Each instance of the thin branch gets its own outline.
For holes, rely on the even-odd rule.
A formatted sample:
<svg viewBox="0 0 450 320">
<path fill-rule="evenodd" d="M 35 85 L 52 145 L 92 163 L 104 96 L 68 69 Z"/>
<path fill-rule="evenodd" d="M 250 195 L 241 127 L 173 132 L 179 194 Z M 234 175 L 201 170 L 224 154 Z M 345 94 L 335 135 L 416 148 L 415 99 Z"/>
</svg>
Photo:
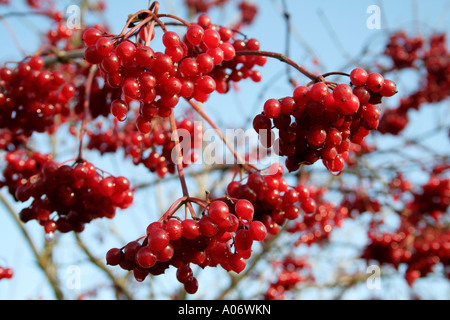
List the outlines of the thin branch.
<svg viewBox="0 0 450 320">
<path fill-rule="evenodd" d="M 53 291 L 55 295 L 58 300 L 64 300 L 64 295 L 60 288 L 58 280 L 54 272 L 52 272 L 52 267 L 53 265 L 49 259 L 46 259 L 47 255 L 41 254 L 39 253 L 27 231 L 25 229 L 22 222 L 18 217 L 15 211 L 5 198 L 0 193 L 0 202 L 5 206 L 6 210 L 14 220 L 24 236 L 24 237 L 31 249 L 37 261 L 39 266 L 45 274 Z"/>
<path fill-rule="evenodd" d="M 228 141 L 223 133 L 217 126 L 209 117 L 196 103 L 191 100 L 188 100 L 188 102 L 195 111 L 213 128 L 220 137 L 227 147 L 231 152 L 239 165 L 240 165 L 250 172 L 255 170 L 260 171 L 258 169 L 253 166 L 249 164 L 239 155 L 237 153 L 233 146 Z"/>
<path fill-rule="evenodd" d="M 113 275 L 110 270 L 106 267 L 104 263 L 103 263 L 93 255 L 81 239 L 79 235 L 76 233 L 74 233 L 78 245 L 86 255 L 93 264 L 95 265 L 107 275 L 112 281 L 115 287 L 120 293 L 124 295 L 126 299 L 131 300 L 133 299 L 132 296 L 125 286 L 123 282 Z"/>
<path fill-rule="evenodd" d="M 247 51 L 240 51 L 236 52 L 236 56 L 263 56 L 276 59 L 289 65 L 293 67 L 301 73 L 313 81 L 318 81 L 319 77 L 310 72 L 288 57 L 284 54 L 277 53 L 273 52 L 263 51 L 255 51 L 249 50 Z"/>
</svg>

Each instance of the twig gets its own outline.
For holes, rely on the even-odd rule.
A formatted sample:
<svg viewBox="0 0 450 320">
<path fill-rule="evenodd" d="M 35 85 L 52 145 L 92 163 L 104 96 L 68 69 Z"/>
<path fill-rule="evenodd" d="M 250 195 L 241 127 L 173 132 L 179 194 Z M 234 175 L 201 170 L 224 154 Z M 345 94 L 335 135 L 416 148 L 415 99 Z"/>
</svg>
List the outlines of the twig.
<svg viewBox="0 0 450 320">
<path fill-rule="evenodd" d="M 75 237 L 77 241 L 78 246 L 82 249 L 91 262 L 104 272 L 112 281 L 114 285 L 128 300 L 133 300 L 132 296 L 124 285 L 122 281 L 119 281 L 119 279 L 115 277 L 107 267 L 98 259 L 94 257 L 94 256 L 86 246 L 77 233 L 75 233 Z"/>
<path fill-rule="evenodd" d="M 27 231 L 25 229 L 23 225 L 22 221 L 20 221 L 13 208 L 4 197 L 0 193 L 0 201 L 14 220 L 24 236 L 33 253 L 37 260 L 39 266 L 47 277 L 55 295 L 58 300 L 64 300 L 64 295 L 60 288 L 57 277 L 56 277 L 55 273 L 51 271 L 52 267 L 51 260 L 47 259 L 46 260 L 46 256 L 39 253 Z"/>
</svg>

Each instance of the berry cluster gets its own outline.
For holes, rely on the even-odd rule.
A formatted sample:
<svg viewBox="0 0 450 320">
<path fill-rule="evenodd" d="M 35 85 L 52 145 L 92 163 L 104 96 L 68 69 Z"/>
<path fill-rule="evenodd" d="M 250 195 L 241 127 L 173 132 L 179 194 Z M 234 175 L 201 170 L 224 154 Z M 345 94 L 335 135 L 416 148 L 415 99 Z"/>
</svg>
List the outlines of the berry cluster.
<svg viewBox="0 0 450 320">
<path fill-rule="evenodd" d="M 376 73 L 368 73 L 360 68 L 356 68 L 350 74 L 351 85 L 343 84 L 332 85 L 325 82 L 318 82 L 310 86 L 300 86 L 295 89 L 293 96 L 280 99 L 270 99 L 265 102 L 263 112 L 254 118 L 253 127 L 259 134 L 263 145 L 269 148 L 273 146 L 277 154 L 286 157 L 286 165 L 289 171 L 297 171 L 302 164 L 310 165 L 321 159 L 326 167 L 332 172 L 342 172 L 348 154 L 350 143 L 360 144 L 371 131 L 377 129 L 381 112 L 378 106 L 382 97 L 391 97 L 397 92 L 395 83 Z M 275 145 L 272 136 L 272 127 L 279 129 L 279 139 Z"/>
<path fill-rule="evenodd" d="M 213 8 L 219 6 L 224 5 L 229 0 L 184 0 L 185 4 L 189 9 L 195 15 L 199 13 L 205 13 L 207 12 Z"/>
<path fill-rule="evenodd" d="M 370 263 L 371 259 L 377 261 L 381 264 L 389 264 L 396 268 L 403 263 L 407 264 L 407 268 L 404 275 L 405 279 L 411 287 L 418 278 L 425 277 L 433 271 L 433 267 L 437 264 L 442 263 L 446 269 L 450 262 L 450 234 L 447 230 L 440 228 L 428 226 L 424 227 L 408 227 L 403 226 L 396 233 L 387 233 L 377 234 L 369 233 L 369 238 L 370 242 L 363 252 L 362 257 Z M 446 277 L 450 278 L 450 274 L 448 272 Z"/>
<path fill-rule="evenodd" d="M 283 176 L 283 167 L 278 164 L 274 164 L 268 169 L 269 174 L 264 175 L 260 173 L 256 172 L 249 175 L 246 182 L 242 181 L 234 181 L 228 184 L 227 189 L 228 196 L 240 199 L 245 199 L 251 202 L 255 209 L 255 219 L 263 222 L 269 234 L 273 235 L 278 234 L 280 227 L 287 221 L 296 219 L 300 215 L 301 211 L 309 215 L 316 212 L 316 203 L 314 199 L 311 195 L 308 188 L 302 185 L 294 187 L 289 186 Z"/>
<path fill-rule="evenodd" d="M 72 166 L 59 164 L 53 161 L 46 161 L 39 169 L 39 173 L 29 178 L 26 182 L 17 188 L 15 194 L 18 201 L 23 202 L 33 199 L 31 205 L 21 210 L 20 217 L 23 222 L 27 222 L 31 220 L 37 220 L 44 228 L 46 233 L 53 233 L 57 230 L 64 233 L 72 231 L 79 232 L 83 231 L 86 223 L 98 218 L 114 218 L 117 208 L 124 209 L 130 206 L 133 200 L 133 193 L 127 178 L 110 176 L 103 177 L 104 173 L 99 173 L 94 165 L 88 162 L 77 163 Z"/>
<path fill-rule="evenodd" d="M 407 207 L 409 214 L 409 220 L 414 221 L 419 221 L 425 216 L 430 216 L 437 220 L 438 220 L 446 213 L 448 208 L 450 205 L 450 178 L 445 178 L 433 175 L 432 175 L 427 183 L 422 186 L 421 192 L 413 193 L 413 200 L 408 203 Z"/>
<path fill-rule="evenodd" d="M 120 98 L 116 95 L 110 106 L 111 113 L 120 121 L 124 121 L 132 107 L 132 102 L 137 100 L 139 108 L 139 116 L 136 120 L 137 127 L 143 134 L 151 131 L 152 119 L 158 116 L 164 118 L 169 117 L 181 98 L 194 99 L 204 103 L 214 91 L 221 93 L 228 92 L 230 81 L 237 82 L 245 78 L 249 78 L 259 82 L 261 78 L 260 72 L 252 69 L 257 65 L 265 65 L 266 58 L 249 56 L 235 59 L 237 50 L 259 50 L 259 43 L 256 39 L 242 40 L 233 40 L 234 33 L 231 29 L 213 25 L 210 18 L 206 15 L 201 15 L 195 23 L 189 24 L 185 35 L 182 39 L 177 33 L 165 29 L 162 38 L 162 42 L 165 48 L 164 52 L 154 51 L 151 47 L 140 42 L 133 42 L 125 37 L 115 39 L 95 28 L 88 28 L 83 35 L 83 39 L 86 46 L 85 56 L 86 62 L 98 65 L 107 86 L 120 89 Z M 148 30 L 146 25 L 139 30 L 144 40 L 155 35 L 144 35 Z"/>
<path fill-rule="evenodd" d="M 8 268 L 0 267 L 0 280 L 3 279 L 10 279 L 12 278 L 14 273 L 12 269 L 10 268 Z"/>
<path fill-rule="evenodd" d="M 16 192 L 18 188 L 28 183 L 31 178 L 40 173 L 44 164 L 52 160 L 52 156 L 48 154 L 42 154 L 38 152 L 27 152 L 19 148 L 18 150 L 12 151 L 5 155 L 6 164 L 2 174 L 3 178 L 0 184 L 1 187 L 7 187 L 10 194 L 17 199 Z"/>
<path fill-rule="evenodd" d="M 325 242 L 328 240 L 331 233 L 335 228 L 341 227 L 344 220 L 349 217 L 349 210 L 343 205 L 336 206 L 336 205 L 323 199 L 325 192 L 325 188 L 320 188 L 310 187 L 309 189 L 310 197 L 315 201 L 317 208 L 314 214 L 310 215 L 305 215 L 296 221 L 290 226 L 287 228 L 287 232 L 298 235 L 298 239 L 295 243 L 296 247 L 302 244 L 311 245 L 317 243 Z"/>
<path fill-rule="evenodd" d="M 276 261 L 275 265 L 280 264 L 281 270 L 278 275 L 276 281 L 271 282 L 268 288 L 265 293 L 264 298 L 266 300 L 284 300 L 286 297 L 286 293 L 294 288 L 299 283 L 307 281 L 312 281 L 314 278 L 311 272 L 311 267 L 304 258 L 295 258 L 291 256 L 288 256 L 278 263 Z M 306 275 L 302 275 L 302 273 L 306 273 Z"/>
<path fill-rule="evenodd" d="M 418 36 L 412 37 L 408 37 L 406 31 L 400 31 L 391 35 L 385 49 L 384 54 L 391 59 L 393 64 L 392 69 L 397 69 L 408 68 L 413 67 L 420 55 L 420 51 L 424 45 L 424 39 Z"/>
<path fill-rule="evenodd" d="M 76 84 L 76 90 L 74 100 L 75 100 L 74 107 L 74 115 L 80 117 L 87 111 L 89 112 L 89 116 L 93 119 L 101 117 L 107 118 L 111 112 L 111 99 L 119 97 L 121 93 L 120 89 L 106 85 L 102 85 L 104 81 L 99 71 L 95 75 L 92 84 L 89 89 L 89 109 L 85 110 L 86 90 L 86 82 L 89 72 L 89 68 L 83 67 L 73 72 L 78 73 L 83 80 Z"/>
<path fill-rule="evenodd" d="M 23 146 L 27 144 L 29 139 L 30 138 L 22 134 L 15 134 L 9 130 L 7 129 L 0 129 L 0 149 L 3 150 L 8 151 L 12 151 L 17 149 L 21 146 Z"/>
<path fill-rule="evenodd" d="M 368 261 L 375 260 L 382 264 L 389 264 L 397 268 L 400 264 L 400 263 L 409 261 L 411 257 L 411 252 L 406 245 L 406 239 L 410 239 L 410 233 L 407 229 L 394 233 L 386 233 L 378 234 L 374 232 L 369 232 L 369 240 L 370 242 L 364 250 L 361 257 Z"/>
<path fill-rule="evenodd" d="M 410 286 L 419 278 L 424 277 L 431 272 L 436 264 L 440 263 L 447 269 L 450 262 L 450 232 L 443 222 L 443 216 L 448 210 L 450 203 L 450 179 L 439 176 L 448 169 L 448 165 L 442 165 L 435 168 L 428 182 L 424 184 L 420 191 L 414 192 L 411 185 L 401 174 L 396 175 L 390 184 L 390 188 L 395 191 L 394 197 L 398 198 L 403 194 L 409 194 L 409 201 L 406 201 L 403 213 L 400 218 L 401 222 L 397 231 L 393 233 L 381 233 L 376 229 L 377 224 L 371 226 L 369 234 L 369 243 L 361 256 L 368 261 L 375 260 L 382 264 L 388 264 L 397 268 L 400 264 L 407 264 L 405 278 Z M 450 272 L 446 276 L 450 278 Z"/>
<path fill-rule="evenodd" d="M 18 64 L 13 70 L 7 67 L 0 68 L 0 128 L 7 128 L 15 133 L 20 133 L 30 137 L 33 132 L 43 132 L 55 130 L 57 115 L 67 116 L 70 112 L 70 106 L 69 101 L 74 96 L 75 90 L 74 85 L 66 83 L 63 72 L 57 71 L 51 71 L 44 68 L 44 59 L 38 56 L 34 56 Z"/>
<path fill-rule="evenodd" d="M 390 193 L 393 197 L 395 201 L 398 201 L 404 193 L 413 191 L 412 190 L 412 185 L 409 181 L 405 179 L 403 174 L 400 172 L 398 172 L 395 177 L 391 181 L 389 184 L 389 191 Z"/>
<path fill-rule="evenodd" d="M 241 13 L 241 17 L 240 21 L 236 27 L 234 28 L 239 29 L 243 26 L 247 25 L 251 25 L 254 21 L 259 11 L 257 5 L 248 1 L 243 0 L 245 1 L 240 2 L 238 7 Z"/>
<path fill-rule="evenodd" d="M 239 273 L 246 267 L 246 260 L 251 256 L 253 242 L 264 240 L 267 232 L 263 223 L 253 220 L 254 208 L 248 200 L 239 200 L 235 203 L 227 199 L 224 200 L 214 200 L 210 202 L 201 218 L 180 220 L 174 217 L 152 223 L 147 228 L 147 234 L 142 242 L 136 240 L 129 243 L 122 248 L 114 248 L 108 251 L 106 258 L 108 265 L 118 265 L 125 270 L 132 270 L 136 280 L 143 281 L 148 274 L 157 275 L 161 274 L 172 265 L 177 269 L 176 277 L 178 281 L 182 283 L 187 293 L 192 294 L 198 290 L 198 281 L 193 275 L 191 264 L 197 265 L 203 268 L 220 266 L 226 270 Z"/>
<path fill-rule="evenodd" d="M 366 212 L 376 213 L 381 211 L 382 207 L 381 203 L 375 197 L 371 197 L 367 194 L 363 188 L 356 187 L 354 191 L 350 194 L 345 195 L 340 203 L 341 210 L 347 211 L 349 216 L 353 216 L 354 217 L 358 215 L 362 214 Z"/>
<path fill-rule="evenodd" d="M 423 68 L 426 73 L 420 77 L 426 81 L 420 84 L 419 89 L 408 96 L 401 99 L 400 103 L 397 107 L 388 109 L 383 115 L 380 120 L 378 131 L 384 134 L 390 133 L 396 135 L 403 131 L 409 122 L 408 114 L 409 110 L 418 110 L 422 104 L 440 102 L 449 96 L 450 92 L 450 81 L 448 76 L 450 69 L 450 53 L 446 46 L 447 43 L 445 34 L 433 34 L 425 43 L 425 39 L 409 38 L 403 32 L 395 36 L 399 40 L 394 47 L 386 52 L 387 55 L 392 58 L 393 62 L 392 69 L 399 69 L 406 68 L 415 69 L 419 67 Z M 419 46 L 421 50 L 416 50 L 408 53 L 409 50 L 413 50 L 411 42 Z M 388 49 L 394 46 L 390 43 Z"/>
<path fill-rule="evenodd" d="M 57 24 L 55 28 L 48 31 L 46 36 L 50 44 L 50 45 L 57 46 L 62 46 L 64 50 L 65 49 L 71 49 L 71 46 L 69 45 L 70 41 L 69 41 L 73 36 L 74 32 L 73 29 L 69 28 L 65 23 L 61 22 L 57 23 Z"/>
<path fill-rule="evenodd" d="M 88 131 L 89 139 L 88 148 L 92 150 L 97 150 L 103 153 L 115 153 L 118 149 L 122 149 L 126 157 L 130 157 L 135 165 L 142 164 L 161 178 L 165 177 L 168 173 L 172 174 L 177 173 L 173 159 L 175 152 L 175 143 L 172 136 L 172 131 L 169 121 L 164 118 L 155 118 L 152 123 L 152 132 L 145 134 L 141 133 L 137 128 L 134 121 L 131 119 L 122 125 L 116 121 L 113 127 L 95 132 L 91 130 Z M 183 164 L 185 167 L 190 163 L 195 163 L 199 157 L 195 151 L 201 147 L 203 130 L 200 122 L 194 122 L 188 118 L 184 118 L 176 122 L 178 135 L 182 138 L 189 137 L 191 142 L 187 145 L 183 145 L 183 152 L 191 152 L 185 156 Z M 186 142 L 181 141 L 182 145 Z"/>
</svg>

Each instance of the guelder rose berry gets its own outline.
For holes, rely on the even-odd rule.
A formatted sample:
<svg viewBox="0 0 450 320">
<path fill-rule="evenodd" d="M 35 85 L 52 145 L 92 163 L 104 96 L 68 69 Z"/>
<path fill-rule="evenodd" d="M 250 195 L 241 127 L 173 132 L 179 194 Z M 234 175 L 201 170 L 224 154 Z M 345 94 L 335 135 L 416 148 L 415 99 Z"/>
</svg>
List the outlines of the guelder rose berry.
<svg viewBox="0 0 450 320">
<path fill-rule="evenodd" d="M 25 202 L 32 197 L 34 203 L 20 211 L 20 217 L 23 222 L 36 220 L 43 226 L 46 233 L 53 234 L 56 230 L 65 233 L 72 231 L 79 232 L 84 230 L 85 225 L 94 219 L 105 218 L 114 218 L 117 209 L 126 209 L 133 203 L 133 192 L 126 177 L 102 176 L 93 164 L 86 162 L 77 163 L 73 166 L 56 164 L 50 156 L 44 157 L 36 153 L 34 159 L 40 162 L 35 162 L 35 167 L 31 167 L 26 172 L 22 172 L 22 179 L 19 185 L 12 179 L 10 190 L 14 192 L 18 201 Z M 11 166 L 5 170 L 14 170 L 16 178 L 20 173 L 14 166 L 15 161 L 23 162 L 23 155 L 18 154 L 10 157 Z"/>
<path fill-rule="evenodd" d="M 159 117 L 168 118 L 172 115 L 172 111 L 182 99 L 192 99 L 205 103 L 214 92 L 223 94 L 229 91 L 232 83 L 247 79 L 257 82 L 261 81 L 261 73 L 254 68 L 265 65 L 266 57 L 240 57 L 239 61 L 235 60 L 237 51 L 259 50 L 259 43 L 256 39 L 242 40 L 235 40 L 230 29 L 223 27 L 219 28 L 211 22 L 211 18 L 204 14 L 198 17 L 198 21 L 189 25 L 184 37 L 172 30 L 165 30 L 160 40 L 164 50 L 160 51 L 155 50 L 153 35 L 150 45 L 134 42 L 134 38 L 116 37 L 102 32 L 96 28 L 89 28 L 83 32 L 83 40 L 86 47 L 85 54 L 86 62 L 99 66 L 99 74 L 112 89 L 114 100 L 107 109 L 118 121 L 125 121 L 129 111 L 134 109 L 132 105 L 133 101 L 140 103 L 140 117 L 136 117 L 136 126 L 142 134 L 150 133 L 152 120 Z M 142 27 L 139 34 L 144 42 L 148 38 L 147 27 Z M 124 103 L 118 103 L 116 99 L 122 99 Z M 152 79 L 151 83 L 147 80 Z"/>
<path fill-rule="evenodd" d="M 377 129 L 380 120 L 378 103 L 381 103 L 381 97 L 392 97 L 397 91 L 395 83 L 378 73 L 368 73 L 359 67 L 350 72 L 350 84 L 328 84 L 322 81 L 317 82 L 308 86 L 298 86 L 294 91 L 292 97 L 287 97 L 280 99 L 269 99 L 265 102 L 262 113 L 254 117 L 253 127 L 260 136 L 261 143 L 268 148 L 278 146 L 272 150 L 278 155 L 286 157 L 285 164 L 289 172 L 297 171 L 301 165 L 311 165 L 320 160 L 334 175 L 343 172 L 351 143 L 360 145 L 368 134 L 373 130 Z M 277 143 L 273 142 L 271 127 L 276 127 L 279 132 Z"/>
<path fill-rule="evenodd" d="M 106 256 L 107 263 L 111 265 L 119 265 L 122 269 L 132 271 L 135 278 L 139 282 L 144 281 L 149 274 L 158 275 L 162 273 L 171 265 L 177 268 L 176 277 L 178 281 L 182 283 L 187 293 L 194 294 L 198 289 L 198 283 L 192 272 L 191 265 L 197 265 L 202 268 L 220 266 L 226 270 L 238 273 L 245 269 L 246 261 L 250 256 L 252 246 L 255 242 L 264 240 L 267 234 L 266 228 L 262 222 L 253 220 L 254 207 L 250 201 L 243 199 L 234 203 L 227 200 L 218 199 L 210 201 L 201 217 L 183 220 L 173 217 L 152 223 L 146 228 L 147 234 L 143 239 L 131 241 L 121 249 L 115 248 L 109 250 Z"/>
</svg>

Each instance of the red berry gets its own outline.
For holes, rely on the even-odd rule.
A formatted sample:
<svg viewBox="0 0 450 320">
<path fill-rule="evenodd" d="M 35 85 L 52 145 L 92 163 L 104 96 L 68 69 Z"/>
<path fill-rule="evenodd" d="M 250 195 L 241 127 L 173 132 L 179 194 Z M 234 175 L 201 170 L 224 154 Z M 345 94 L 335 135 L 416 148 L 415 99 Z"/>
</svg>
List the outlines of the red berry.
<svg viewBox="0 0 450 320">
<path fill-rule="evenodd" d="M 215 79 L 208 75 L 206 75 L 199 78 L 196 83 L 198 90 L 206 94 L 209 94 L 213 92 L 216 88 L 216 84 Z"/>
<path fill-rule="evenodd" d="M 354 68 L 350 74 L 350 79 L 352 83 L 353 84 L 358 87 L 363 86 L 366 84 L 368 78 L 368 74 L 364 69 L 360 68 L 356 68 L 355 70 Z"/>
<path fill-rule="evenodd" d="M 168 232 L 170 240 L 172 241 L 177 240 L 183 235 L 183 226 L 181 222 L 175 219 L 170 219 L 169 221 L 164 224 L 164 229 Z"/>
<path fill-rule="evenodd" d="M 163 250 L 169 243 L 170 239 L 169 234 L 166 230 L 162 229 L 159 228 L 154 230 L 149 234 L 148 235 L 148 246 L 153 252 L 157 252 Z"/>
<path fill-rule="evenodd" d="M 369 90 L 375 93 L 381 91 L 383 87 L 384 83 L 384 77 L 378 73 L 372 73 L 368 75 L 367 81 L 366 83 Z"/>
<path fill-rule="evenodd" d="M 357 112 L 360 106 L 360 102 L 357 96 L 353 94 L 352 94 L 350 99 L 342 102 L 338 102 L 337 105 L 338 112 L 344 115 L 351 115 Z"/>
<path fill-rule="evenodd" d="M 315 213 L 316 209 L 316 203 L 314 199 L 312 198 L 307 198 L 301 202 L 301 207 L 303 211 L 307 214 L 311 214 Z"/>
<path fill-rule="evenodd" d="M 237 252 L 238 251 L 245 251 L 251 249 L 253 241 L 253 239 L 251 235 L 248 230 L 242 229 L 240 229 L 236 232 L 234 245 Z"/>
<path fill-rule="evenodd" d="M 185 291 L 189 294 L 193 294 L 197 292 L 198 288 L 198 281 L 195 277 L 191 277 L 184 283 L 184 287 Z"/>
<path fill-rule="evenodd" d="M 128 111 L 128 107 L 124 100 L 117 99 L 112 102 L 110 107 L 112 115 L 118 119 L 120 121 L 124 121 L 127 117 Z"/>
<path fill-rule="evenodd" d="M 313 85 L 310 90 L 310 96 L 313 101 L 318 102 L 322 101 L 329 93 L 328 86 L 323 82 L 318 82 Z"/>
<path fill-rule="evenodd" d="M 250 237 L 255 241 L 260 241 L 264 240 L 267 234 L 267 230 L 265 225 L 260 221 L 254 221 L 249 225 L 249 229 L 248 229 Z"/>
<path fill-rule="evenodd" d="M 150 268 L 156 264 L 157 260 L 157 258 L 153 251 L 149 247 L 145 246 L 143 247 L 142 247 L 137 250 L 135 259 L 138 266 L 142 268 Z"/>
<path fill-rule="evenodd" d="M 314 124 L 309 130 L 306 136 L 308 143 L 314 146 L 321 146 L 325 143 L 327 135 L 327 133 L 325 129 L 322 125 L 318 124 Z"/>
<path fill-rule="evenodd" d="M 102 32 L 99 30 L 95 28 L 87 28 L 83 33 L 82 38 L 85 45 L 86 46 L 88 47 L 96 44 L 99 38 L 100 39 L 102 35 Z"/>
<path fill-rule="evenodd" d="M 107 56 L 111 53 L 114 48 L 114 43 L 110 38 L 104 37 L 100 37 L 97 41 L 95 45 L 96 45 L 96 48 L 100 56 L 106 57 Z"/>
<path fill-rule="evenodd" d="M 187 220 L 183 220 L 182 224 L 183 228 L 183 237 L 187 239 L 194 239 L 198 237 L 200 233 L 198 224 L 196 221 L 189 219 L 185 219 Z"/>
<path fill-rule="evenodd" d="M 193 278 L 193 272 L 190 266 L 188 265 L 183 265 L 177 269 L 176 276 L 177 280 L 182 283 L 186 283 L 192 276 Z"/>
<path fill-rule="evenodd" d="M 213 29 L 206 29 L 204 32 L 202 40 L 206 47 L 210 49 L 217 48 L 220 44 L 221 39 L 220 36 L 219 32 Z"/>
<path fill-rule="evenodd" d="M 124 62 L 128 62 L 134 60 L 135 55 L 137 50 L 135 44 L 129 41 L 122 41 L 116 48 L 116 53 L 119 58 Z"/>
<path fill-rule="evenodd" d="M 199 227 L 200 234 L 206 237 L 210 238 L 216 235 L 218 231 L 218 227 L 211 217 L 207 216 L 203 216 L 198 223 Z"/>
<path fill-rule="evenodd" d="M 243 199 L 241 199 L 236 203 L 235 207 L 235 211 L 238 217 L 242 220 L 248 221 L 249 222 L 253 220 L 254 208 L 251 202 L 247 200 Z"/>
<path fill-rule="evenodd" d="M 340 84 L 336 86 L 333 91 L 333 97 L 334 97 L 336 101 L 342 101 L 340 102 L 346 101 L 350 99 L 353 93 L 352 89 L 349 85 L 345 84 Z"/>
<path fill-rule="evenodd" d="M 279 101 L 275 99 L 270 99 L 266 101 L 264 105 L 264 114 L 269 118 L 274 118 L 278 117 L 281 113 L 281 105 Z"/>
<path fill-rule="evenodd" d="M 180 70 L 183 74 L 184 75 L 188 77 L 197 75 L 199 71 L 199 67 L 197 61 L 193 58 L 185 58 L 187 59 L 183 59 L 180 64 Z"/>
<path fill-rule="evenodd" d="M 122 258 L 123 253 L 120 249 L 116 248 L 113 248 L 109 250 L 106 255 L 106 261 L 108 265 L 115 266 L 119 264 Z"/>
<path fill-rule="evenodd" d="M 209 205 L 209 209 L 208 211 L 211 218 L 215 223 L 219 223 L 226 219 L 227 218 L 229 214 L 229 210 L 228 206 L 225 202 L 221 201 L 214 201 Z"/>
<path fill-rule="evenodd" d="M 234 272 L 239 273 L 243 271 L 245 269 L 246 265 L 246 261 L 240 254 L 234 253 L 236 254 L 232 254 L 229 259 L 229 263 L 231 268 Z"/>
<path fill-rule="evenodd" d="M 204 29 L 200 26 L 196 24 L 191 24 L 188 28 L 186 33 L 186 37 L 190 44 L 195 45 L 199 45 L 202 41 L 204 33 Z"/>
<path fill-rule="evenodd" d="M 394 82 L 391 80 L 385 79 L 384 82 L 382 89 L 380 92 L 381 95 L 385 97 L 390 97 L 396 94 L 397 92 L 397 88 L 395 82 Z"/>
<path fill-rule="evenodd" d="M 169 47 L 175 47 L 179 46 L 180 42 L 180 38 L 177 33 L 176 33 L 172 31 L 169 31 L 165 32 L 162 38 L 162 43 L 163 41 L 164 46 Z"/>
</svg>

